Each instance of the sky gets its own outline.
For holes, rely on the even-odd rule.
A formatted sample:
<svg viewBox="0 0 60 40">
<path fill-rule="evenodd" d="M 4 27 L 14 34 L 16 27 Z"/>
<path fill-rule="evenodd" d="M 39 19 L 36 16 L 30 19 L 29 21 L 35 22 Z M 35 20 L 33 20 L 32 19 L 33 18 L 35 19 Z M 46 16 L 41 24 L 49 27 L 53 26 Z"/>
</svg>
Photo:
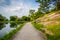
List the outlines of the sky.
<svg viewBox="0 0 60 40">
<path fill-rule="evenodd" d="M 29 10 L 31 9 L 36 10 L 38 9 L 38 3 L 34 0 L 0 0 L 0 14 L 2 14 L 2 15 L 7 17 L 8 18 L 11 16 L 15 16 L 15 15 L 19 17 L 26 16 L 30 15 L 29 14 Z"/>
</svg>

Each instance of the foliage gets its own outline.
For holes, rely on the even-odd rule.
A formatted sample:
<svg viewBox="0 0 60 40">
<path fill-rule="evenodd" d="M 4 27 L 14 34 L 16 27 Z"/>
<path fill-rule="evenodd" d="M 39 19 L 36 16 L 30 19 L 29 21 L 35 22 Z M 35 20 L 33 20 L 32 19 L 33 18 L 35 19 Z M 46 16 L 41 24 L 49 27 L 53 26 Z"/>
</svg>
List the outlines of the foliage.
<svg viewBox="0 0 60 40">
<path fill-rule="evenodd" d="M 18 16 L 10 16 L 10 21 L 16 21 L 17 17 Z"/>
<path fill-rule="evenodd" d="M 24 16 L 22 17 L 22 21 L 31 21 L 30 17 Z"/>
<path fill-rule="evenodd" d="M 36 17 L 35 15 L 35 17 L 36 19 L 40 17 L 44 16 L 44 13 L 43 13 L 38 10 L 39 11 L 35 12 Z"/>
<path fill-rule="evenodd" d="M 5 23 L 1 22 L 3 23 L 0 22 L 0 31 L 4 26 L 5 28 Z"/>
<path fill-rule="evenodd" d="M 50 3 L 51 5 L 51 0 L 36 0 L 36 2 L 38 2 L 40 4 L 39 9 L 41 12 L 49 12 L 50 7 L 51 9 Z"/>
<path fill-rule="evenodd" d="M 0 14 L 0 21 L 8 21 L 8 19 Z"/>
<path fill-rule="evenodd" d="M 19 18 L 16 16 L 10 16 L 10 21 L 21 22 L 23 22 L 28 21 L 26 22 L 31 21 L 30 17 L 24 16 L 23 16 L 20 18 Z"/>
<path fill-rule="evenodd" d="M 17 18 L 16 21 L 22 21 L 22 19 L 21 18 Z"/>
<path fill-rule="evenodd" d="M 46 13 L 50 12 L 50 9 L 52 12 L 52 9 L 59 10 L 60 10 L 60 0 L 36 0 L 36 3 L 37 1 L 40 5 L 39 10 L 43 12 L 47 12 Z M 53 7 L 52 8 L 52 6 L 53 6 Z"/>
<path fill-rule="evenodd" d="M 56 10 L 60 10 L 60 0 L 54 0 L 56 4 Z"/>
<path fill-rule="evenodd" d="M 10 22 L 10 27 L 17 27 L 17 23 L 15 22 Z"/>
<path fill-rule="evenodd" d="M 38 18 L 43 16 L 44 14 L 38 10 L 38 11 L 35 12 L 34 10 L 30 10 L 29 13 L 30 13 L 29 16 L 32 20 L 34 20 Z"/>
<path fill-rule="evenodd" d="M 29 13 L 32 13 L 30 15 L 34 14 L 35 10 L 30 10 Z"/>
<path fill-rule="evenodd" d="M 47 34 L 46 33 L 47 40 L 55 40 L 57 39 L 54 39 L 54 36 Z"/>
<path fill-rule="evenodd" d="M 30 10 L 29 13 L 30 13 L 29 16 L 33 21 L 35 18 L 35 10 Z"/>
</svg>

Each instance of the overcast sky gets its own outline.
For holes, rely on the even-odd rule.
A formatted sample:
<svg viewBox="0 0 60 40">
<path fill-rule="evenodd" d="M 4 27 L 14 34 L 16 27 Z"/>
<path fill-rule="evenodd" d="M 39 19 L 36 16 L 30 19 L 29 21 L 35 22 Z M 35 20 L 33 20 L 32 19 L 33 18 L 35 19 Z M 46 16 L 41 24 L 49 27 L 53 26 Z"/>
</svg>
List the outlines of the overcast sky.
<svg viewBox="0 0 60 40">
<path fill-rule="evenodd" d="M 0 14 L 2 14 L 2 15 L 7 17 L 7 18 L 11 16 L 12 15 L 17 15 L 19 17 L 26 15 L 30 14 L 29 13 L 29 10 L 32 9 L 37 10 L 38 6 L 38 3 L 35 2 L 35 0 L 0 0 Z"/>
</svg>

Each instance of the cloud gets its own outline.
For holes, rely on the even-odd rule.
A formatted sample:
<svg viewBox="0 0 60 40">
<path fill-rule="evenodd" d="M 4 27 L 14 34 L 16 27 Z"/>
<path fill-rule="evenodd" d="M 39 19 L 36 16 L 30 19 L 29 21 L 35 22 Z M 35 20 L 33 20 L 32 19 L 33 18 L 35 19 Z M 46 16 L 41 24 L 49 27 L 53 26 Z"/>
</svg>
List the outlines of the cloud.
<svg viewBox="0 0 60 40">
<path fill-rule="evenodd" d="M 7 11 L 13 12 L 17 11 L 21 9 L 21 7 L 17 6 L 18 7 L 14 7 L 8 8 L 10 7 L 4 9 L 6 10 L 4 11 L 9 12 Z"/>
<path fill-rule="evenodd" d="M 0 0 L 0 6 L 5 6 L 10 5 L 10 0 Z"/>
<path fill-rule="evenodd" d="M 34 1 L 31 0 L 26 0 L 25 2 L 24 0 L 9 0 L 8 2 L 7 0 L 2 0 L 0 1 L 0 12 L 2 15 L 6 16 L 8 19 L 11 15 L 17 15 L 18 17 L 24 16 L 25 14 L 26 16 L 29 14 L 29 11 L 31 9 L 37 10 L 38 6 L 36 2 L 34 3 Z M 5 3 L 5 2 L 8 3 L 9 5 L 6 6 L 1 6 L 1 5 L 3 5 L 3 3 Z M 4 4 L 4 5 L 6 5 L 6 4 Z M 33 3 L 34 3 L 34 4 Z"/>
</svg>

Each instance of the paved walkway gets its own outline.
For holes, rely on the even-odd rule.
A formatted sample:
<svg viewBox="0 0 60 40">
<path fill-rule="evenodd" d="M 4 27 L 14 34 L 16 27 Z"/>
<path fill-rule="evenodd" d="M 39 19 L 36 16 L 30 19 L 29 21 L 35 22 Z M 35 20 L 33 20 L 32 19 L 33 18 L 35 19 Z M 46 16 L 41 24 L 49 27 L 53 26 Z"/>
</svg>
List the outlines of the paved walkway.
<svg viewBox="0 0 60 40">
<path fill-rule="evenodd" d="M 44 34 L 43 34 L 39 31 L 35 29 L 31 23 L 27 23 L 20 31 L 16 33 L 17 34 L 10 39 L 13 40 L 45 40 Z"/>
</svg>

